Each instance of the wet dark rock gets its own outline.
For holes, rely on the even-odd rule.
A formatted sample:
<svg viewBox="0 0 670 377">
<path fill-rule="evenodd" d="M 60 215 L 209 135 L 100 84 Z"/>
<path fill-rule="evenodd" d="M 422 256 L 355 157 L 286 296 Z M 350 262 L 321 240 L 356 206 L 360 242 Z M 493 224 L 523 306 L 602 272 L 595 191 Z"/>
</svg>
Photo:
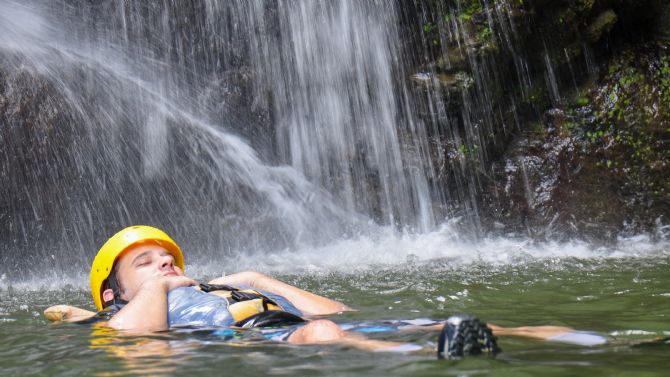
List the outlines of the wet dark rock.
<svg viewBox="0 0 670 377">
<path fill-rule="evenodd" d="M 10 56 L 3 56 L 0 61 L 0 174 L 3 182 L 0 187 L 0 227 L 3 231 L 0 237 L 0 245 L 5 249 L 16 249 L 30 240 L 35 245 L 45 240 L 45 235 L 61 227 L 60 216 L 53 216 L 54 208 L 63 208 L 75 198 L 65 187 L 64 183 L 78 181 L 78 172 L 69 152 L 76 148 L 77 130 L 63 125 L 80 123 L 74 110 L 62 98 L 52 84 L 31 70 L 29 66 L 20 64 L 20 59 Z M 71 169 L 54 169 L 55 164 L 63 164 Z"/>
<path fill-rule="evenodd" d="M 494 181 L 484 197 L 490 221 L 505 225 L 505 232 L 520 233 L 539 239 L 565 239 L 573 237 L 599 239 L 616 237 L 623 225 L 625 218 L 616 188 L 601 169 L 594 169 L 595 161 L 591 156 L 583 154 L 578 142 L 563 131 L 566 123 L 573 120 L 560 110 L 554 108 L 545 114 L 545 125 L 538 125 L 537 130 L 527 132 L 513 142 L 503 161 L 494 164 Z"/>
<path fill-rule="evenodd" d="M 664 99 L 663 58 L 657 58 L 663 42 L 653 53 L 636 50 L 630 54 L 638 59 L 625 64 L 610 64 L 620 60 L 623 46 L 663 40 L 669 33 L 670 5 L 660 0 L 632 1 L 606 0 L 564 1 L 535 0 L 519 2 L 499 1 L 487 2 L 461 1 L 456 4 L 436 0 L 419 2 L 422 50 L 414 54 L 425 58 L 416 65 L 412 78 L 419 97 L 432 103 L 418 103 L 426 122 L 436 124 L 430 136 L 436 147 L 434 152 L 446 192 L 462 202 L 471 200 L 470 208 L 480 208 L 482 221 L 493 229 L 525 233 L 541 237 L 579 237 L 612 240 L 621 230 L 642 231 L 655 227 L 656 219 L 667 217 L 662 178 L 667 164 L 664 155 L 667 115 L 663 103 L 670 103 L 670 97 Z M 626 134 L 602 139 L 607 147 L 597 152 L 589 140 L 608 132 L 594 125 L 604 122 Z M 636 157 L 629 159 L 625 173 L 614 168 L 617 162 L 613 154 Z M 457 77 L 472 77 L 472 82 L 461 80 Z"/>
<path fill-rule="evenodd" d="M 619 184 L 621 196 L 631 209 L 639 209 L 637 222 L 643 224 L 658 216 L 670 218 L 670 113 L 670 52 L 664 43 L 651 43 L 638 47 L 632 47 L 625 50 L 610 62 L 607 75 L 603 78 L 603 84 L 591 90 L 590 95 L 593 100 L 594 117 L 585 123 L 585 142 L 593 155 L 600 159 L 599 166 L 609 172 Z"/>
<path fill-rule="evenodd" d="M 670 67 L 667 48 L 662 44 L 651 44 L 626 50 L 617 55 L 611 62 L 608 71 L 588 92 L 585 105 L 564 110 L 552 109 L 545 112 L 542 121 L 516 138 L 501 161 L 494 164 L 494 179 L 484 197 L 491 221 L 507 225 L 506 231 L 523 232 L 532 236 L 554 238 L 577 237 L 593 240 L 613 240 L 624 232 L 652 231 L 659 223 L 667 223 L 670 218 L 670 129 Z"/>
</svg>

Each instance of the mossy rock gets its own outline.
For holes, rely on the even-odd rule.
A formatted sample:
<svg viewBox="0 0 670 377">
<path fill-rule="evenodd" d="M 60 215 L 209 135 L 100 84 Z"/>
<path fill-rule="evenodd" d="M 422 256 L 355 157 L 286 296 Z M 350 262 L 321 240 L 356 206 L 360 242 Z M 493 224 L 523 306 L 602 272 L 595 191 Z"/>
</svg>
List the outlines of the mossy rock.
<svg viewBox="0 0 670 377">
<path fill-rule="evenodd" d="M 610 65 L 599 86 L 592 90 L 589 95 L 591 102 L 576 109 L 575 113 L 585 115 L 581 128 L 574 128 L 574 135 L 580 139 L 582 147 L 589 156 L 596 159 L 596 167 L 608 174 L 610 178 L 607 182 L 615 183 L 621 200 L 625 203 L 625 210 L 642 226 L 653 226 L 653 220 L 660 217 L 670 219 L 670 158 L 670 57 L 666 45 L 651 43 L 645 46 L 628 49 L 615 58 Z"/>
<path fill-rule="evenodd" d="M 600 40 L 603 34 L 610 31 L 618 19 L 617 15 L 612 9 L 608 9 L 597 16 L 595 20 L 588 26 L 587 31 L 588 38 L 590 42 L 594 43 Z"/>
</svg>

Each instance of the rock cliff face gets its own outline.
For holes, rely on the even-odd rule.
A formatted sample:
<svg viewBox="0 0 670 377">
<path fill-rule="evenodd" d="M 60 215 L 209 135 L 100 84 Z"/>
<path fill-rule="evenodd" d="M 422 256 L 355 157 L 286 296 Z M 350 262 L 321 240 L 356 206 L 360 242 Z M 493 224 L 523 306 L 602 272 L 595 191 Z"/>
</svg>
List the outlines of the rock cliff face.
<svg viewBox="0 0 670 377">
<path fill-rule="evenodd" d="M 637 232 L 650 230 L 669 219 L 667 168 L 670 164 L 668 152 L 670 100 L 667 96 L 668 68 L 667 61 L 669 6 L 663 1 L 485 1 L 415 1 L 418 18 L 408 21 L 422 24 L 417 40 L 424 41 L 415 56 L 425 57 L 417 62 L 417 74 L 413 77 L 419 93 L 429 93 L 423 104 L 425 120 L 434 123 L 437 161 L 446 173 L 444 184 L 454 197 L 466 192 L 477 211 L 483 230 L 520 233 L 542 238 L 583 238 L 593 240 L 612 240 L 623 231 Z"/>
</svg>

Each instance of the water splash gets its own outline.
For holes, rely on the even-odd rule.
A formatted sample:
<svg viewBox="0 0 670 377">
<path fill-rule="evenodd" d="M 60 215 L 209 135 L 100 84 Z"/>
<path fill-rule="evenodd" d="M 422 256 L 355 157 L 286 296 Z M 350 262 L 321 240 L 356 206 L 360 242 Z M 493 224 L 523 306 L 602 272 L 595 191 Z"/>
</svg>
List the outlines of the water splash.
<svg viewBox="0 0 670 377">
<path fill-rule="evenodd" d="M 359 216 L 340 207 L 326 191 L 307 181 L 302 174 L 288 166 L 276 166 L 263 161 L 248 142 L 234 133 L 238 125 L 233 110 L 216 115 L 200 109 L 192 94 L 207 75 L 206 68 L 194 74 L 187 46 L 182 46 L 174 62 L 169 52 L 176 31 L 168 26 L 170 7 L 130 10 L 124 2 L 107 2 L 102 10 L 86 4 L 76 8 L 66 3 L 22 3 L 2 1 L 3 17 L 15 20 L 3 26 L 0 47 L 9 84 L 6 95 L 22 108 L 10 124 L 5 126 L 3 143 L 18 153 L 10 167 L 26 173 L 7 170 L 12 186 L 24 189 L 24 193 L 11 192 L 18 200 L 10 205 L 9 248 L 29 247 L 24 259 L 3 255 L 11 274 L 40 271 L 56 260 L 57 270 L 64 271 L 84 264 L 104 238 L 119 228 L 133 223 L 150 223 L 165 227 L 178 236 L 198 235 L 184 242 L 220 255 L 223 251 L 324 243 L 359 225 Z M 20 105 L 24 101 L 35 101 L 33 88 L 15 84 L 27 78 L 29 85 L 42 85 L 47 110 Z M 141 35 L 148 21 L 133 19 L 155 10 L 148 18 L 158 22 L 150 35 Z M 26 134 L 44 148 L 24 149 L 31 142 Z M 104 9 L 110 11 L 110 18 L 101 20 Z M 35 121 L 34 125 L 22 125 L 26 119 Z M 42 120 L 45 111 L 54 117 Z"/>
<path fill-rule="evenodd" d="M 583 241 L 556 242 L 550 241 L 538 242 L 525 237 L 513 236 L 500 237 L 492 236 L 475 241 L 463 237 L 457 220 L 444 224 L 437 230 L 423 234 L 401 233 L 390 227 L 356 237 L 349 237 L 323 246 L 293 250 L 260 250 L 250 253 L 233 253 L 219 260 L 195 261 L 186 249 L 186 275 L 199 279 L 210 278 L 245 270 L 254 270 L 276 275 L 305 276 L 375 274 L 381 271 L 402 272 L 417 270 L 442 274 L 447 270 L 462 275 L 474 268 L 478 271 L 500 271 L 512 268 L 522 270 L 527 267 L 540 266 L 546 271 L 569 269 L 586 269 L 613 263 L 648 263 L 652 265 L 661 261 L 670 262 L 670 240 L 661 228 L 655 233 L 619 238 L 616 244 L 597 246 Z M 53 271 L 44 271 L 43 276 L 14 282 L 6 277 L 0 277 L 0 289 L 14 288 L 31 290 L 44 289 L 51 291 L 65 288 L 87 290 L 88 274 L 84 272 L 63 275 Z"/>
<path fill-rule="evenodd" d="M 202 266 L 196 269 L 197 273 L 212 276 L 253 268 L 269 272 L 286 274 L 315 273 L 353 273 L 357 271 L 375 271 L 381 268 L 402 268 L 411 265 L 428 268 L 435 264 L 461 270 L 473 265 L 482 265 L 491 267 L 510 266 L 520 266 L 548 261 L 554 264 L 566 260 L 580 260 L 588 263 L 620 258 L 635 259 L 667 259 L 670 255 L 670 243 L 667 238 L 660 239 L 652 234 L 629 237 L 620 237 L 616 244 L 597 246 L 587 242 L 578 241 L 560 242 L 549 241 L 539 242 L 523 237 L 508 236 L 504 237 L 490 236 L 474 242 L 462 236 L 455 222 L 443 224 L 437 231 L 423 234 L 398 233 L 388 229 L 375 234 L 341 241 L 322 247 L 282 253 L 264 253 L 260 259 L 255 255 L 241 255 L 224 266 Z"/>
</svg>

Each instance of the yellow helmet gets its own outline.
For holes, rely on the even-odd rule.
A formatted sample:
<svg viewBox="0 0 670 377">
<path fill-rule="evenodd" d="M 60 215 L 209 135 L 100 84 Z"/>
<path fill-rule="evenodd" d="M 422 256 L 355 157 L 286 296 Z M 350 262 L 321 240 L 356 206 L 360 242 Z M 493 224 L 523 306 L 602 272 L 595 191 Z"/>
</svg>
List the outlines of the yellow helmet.
<svg viewBox="0 0 670 377">
<path fill-rule="evenodd" d="M 131 247 L 144 242 L 155 241 L 165 248 L 175 259 L 175 265 L 184 271 L 184 259 L 180 248 L 166 233 L 159 229 L 148 226 L 131 226 L 120 231 L 111 237 L 101 248 L 98 252 L 92 264 L 90 276 L 91 291 L 96 306 L 98 310 L 103 310 L 102 293 L 102 288 L 104 283 L 108 278 L 119 255 L 124 251 Z"/>
</svg>

